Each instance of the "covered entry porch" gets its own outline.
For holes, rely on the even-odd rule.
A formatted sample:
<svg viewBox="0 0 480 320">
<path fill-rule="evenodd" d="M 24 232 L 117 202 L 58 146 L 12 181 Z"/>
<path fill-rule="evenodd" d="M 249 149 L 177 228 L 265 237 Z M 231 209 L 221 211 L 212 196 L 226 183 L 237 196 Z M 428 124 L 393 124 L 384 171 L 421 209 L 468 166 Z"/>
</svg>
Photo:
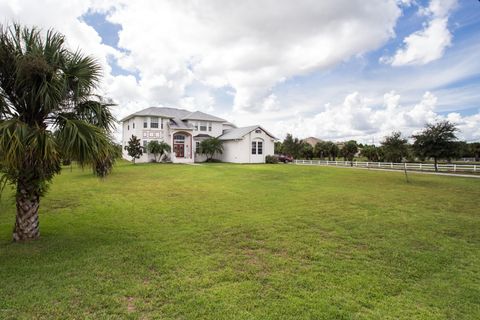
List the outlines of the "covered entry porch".
<svg viewBox="0 0 480 320">
<path fill-rule="evenodd" d="M 180 130 L 176 131 L 173 131 L 171 135 L 171 141 L 170 145 L 172 146 L 171 154 L 171 158 L 172 162 L 177 163 L 187 163 L 194 162 L 193 147 L 193 138 L 192 133 L 186 130 Z"/>
</svg>

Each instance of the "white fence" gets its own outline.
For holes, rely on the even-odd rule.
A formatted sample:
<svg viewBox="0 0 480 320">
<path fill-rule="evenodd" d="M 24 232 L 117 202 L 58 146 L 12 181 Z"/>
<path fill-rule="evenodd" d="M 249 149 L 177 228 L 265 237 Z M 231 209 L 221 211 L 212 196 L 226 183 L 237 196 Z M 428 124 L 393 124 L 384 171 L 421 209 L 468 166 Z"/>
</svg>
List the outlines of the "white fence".
<svg viewBox="0 0 480 320">
<path fill-rule="evenodd" d="M 402 163 L 384 162 L 380 162 L 340 161 L 314 160 L 294 160 L 293 164 L 306 165 L 322 165 L 331 166 L 352 167 L 380 169 L 414 170 L 415 171 L 435 171 L 435 167 L 434 164 L 428 163 Z M 461 164 L 438 164 L 438 171 L 443 172 L 461 172 L 480 173 L 480 165 L 472 164 L 473 165 Z"/>
</svg>

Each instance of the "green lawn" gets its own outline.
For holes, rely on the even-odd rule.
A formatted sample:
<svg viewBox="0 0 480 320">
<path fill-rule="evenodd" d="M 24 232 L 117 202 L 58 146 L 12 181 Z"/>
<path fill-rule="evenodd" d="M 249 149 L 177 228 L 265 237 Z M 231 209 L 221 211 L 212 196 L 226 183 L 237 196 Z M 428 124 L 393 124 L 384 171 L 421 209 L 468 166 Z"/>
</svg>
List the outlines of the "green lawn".
<svg viewBox="0 0 480 320">
<path fill-rule="evenodd" d="M 9 189 L 0 202 L 0 319 L 34 318 L 231 319 L 480 319 L 480 179 L 410 174 L 411 183 L 407 184 L 402 173 L 291 165 L 242 165 L 216 164 L 196 166 L 180 165 L 133 165 L 121 162 L 110 177 L 102 182 L 91 175 L 90 170 L 66 169 L 55 180 L 41 207 L 41 241 L 19 244 L 10 243 L 15 207 Z"/>
</svg>

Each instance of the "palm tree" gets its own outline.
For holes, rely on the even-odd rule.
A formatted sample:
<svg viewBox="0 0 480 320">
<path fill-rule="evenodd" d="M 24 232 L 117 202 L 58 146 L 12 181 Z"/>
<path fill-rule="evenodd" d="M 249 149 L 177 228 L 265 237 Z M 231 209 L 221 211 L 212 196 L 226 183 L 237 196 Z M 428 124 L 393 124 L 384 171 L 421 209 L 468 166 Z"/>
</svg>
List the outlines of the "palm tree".
<svg viewBox="0 0 480 320">
<path fill-rule="evenodd" d="M 153 140 L 148 143 L 147 148 L 150 153 L 154 154 L 154 161 L 156 162 L 161 159 L 162 155 L 166 154 L 171 151 L 170 144 L 169 146 L 166 142 Z"/>
<path fill-rule="evenodd" d="M 200 144 L 200 152 L 201 154 L 205 154 L 207 157 L 207 161 L 212 161 L 213 157 L 216 153 L 221 154 L 223 153 L 223 142 L 219 139 L 214 137 L 203 140 Z"/>
<path fill-rule="evenodd" d="M 114 120 L 109 109 L 110 105 L 94 94 L 101 75 L 100 65 L 93 58 L 84 55 L 79 51 L 71 51 L 66 47 L 64 36 L 51 30 L 44 33 L 40 29 L 15 26 L 0 26 L 0 175 L 2 179 L 16 186 L 16 219 L 13 235 L 14 242 L 35 239 L 40 236 L 38 212 L 41 197 L 45 194 L 49 183 L 56 174 L 60 172 L 62 158 L 75 160 L 82 166 L 88 164 L 96 165 L 112 155 L 112 145 L 108 133 L 114 125 Z"/>
</svg>

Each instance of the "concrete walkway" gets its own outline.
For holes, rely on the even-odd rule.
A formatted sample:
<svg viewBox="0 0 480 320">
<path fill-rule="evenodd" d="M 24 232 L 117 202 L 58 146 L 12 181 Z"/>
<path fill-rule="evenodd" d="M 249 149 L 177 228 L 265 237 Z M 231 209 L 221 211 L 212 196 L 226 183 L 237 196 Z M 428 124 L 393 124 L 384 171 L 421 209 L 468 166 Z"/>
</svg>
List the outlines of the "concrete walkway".
<svg viewBox="0 0 480 320">
<path fill-rule="evenodd" d="M 359 169 L 366 170 L 383 171 L 396 172 L 404 174 L 404 170 L 398 170 L 378 168 L 372 168 L 344 166 L 340 166 L 311 164 L 299 164 L 291 163 L 295 165 L 314 166 L 334 168 Z M 407 174 L 424 174 L 442 176 L 462 177 L 467 178 L 475 178 L 480 179 L 480 175 L 459 174 L 455 173 L 432 172 L 407 170 Z"/>
</svg>

